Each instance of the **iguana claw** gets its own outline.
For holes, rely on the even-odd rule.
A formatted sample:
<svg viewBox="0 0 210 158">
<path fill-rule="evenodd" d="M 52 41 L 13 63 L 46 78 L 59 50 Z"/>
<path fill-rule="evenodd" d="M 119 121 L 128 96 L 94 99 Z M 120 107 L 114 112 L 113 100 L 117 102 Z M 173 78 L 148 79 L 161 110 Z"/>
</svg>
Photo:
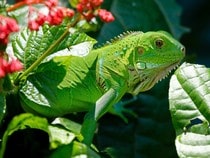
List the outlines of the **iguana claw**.
<svg viewBox="0 0 210 158">
<path fill-rule="evenodd" d="M 135 95 L 133 98 L 125 101 L 121 101 L 114 105 L 112 109 L 109 111 L 111 114 L 119 116 L 125 123 L 128 123 L 128 120 L 126 116 L 125 117 L 125 113 L 130 115 L 134 117 L 138 117 L 138 115 L 132 110 L 125 107 L 127 105 L 137 100 L 137 98 Z"/>
</svg>

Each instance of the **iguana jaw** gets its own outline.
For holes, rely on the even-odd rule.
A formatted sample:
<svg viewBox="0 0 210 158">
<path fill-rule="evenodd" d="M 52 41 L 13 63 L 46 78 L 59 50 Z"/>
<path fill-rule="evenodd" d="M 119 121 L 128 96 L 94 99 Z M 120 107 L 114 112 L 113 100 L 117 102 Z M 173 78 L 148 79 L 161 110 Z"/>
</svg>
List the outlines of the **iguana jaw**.
<svg viewBox="0 0 210 158">
<path fill-rule="evenodd" d="M 139 73 L 140 76 L 138 77 L 142 79 L 140 79 L 138 84 L 136 84 L 137 86 L 133 89 L 132 93 L 133 95 L 137 95 L 140 92 L 146 91 L 152 88 L 155 84 L 163 79 L 165 79 L 169 74 L 172 70 L 177 68 L 180 62 L 180 61 L 177 62 L 175 62 L 169 65 L 163 66 L 161 68 L 157 68 L 151 69 L 149 70 L 152 72 L 145 74 L 142 69 Z M 142 76 L 144 77 L 141 77 Z"/>
</svg>

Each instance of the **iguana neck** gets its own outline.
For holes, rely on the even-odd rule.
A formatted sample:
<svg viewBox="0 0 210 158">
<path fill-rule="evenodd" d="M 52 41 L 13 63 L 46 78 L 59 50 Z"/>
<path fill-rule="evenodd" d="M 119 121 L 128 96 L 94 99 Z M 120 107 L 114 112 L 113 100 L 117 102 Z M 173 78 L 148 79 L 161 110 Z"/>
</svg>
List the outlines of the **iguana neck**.
<svg viewBox="0 0 210 158">
<path fill-rule="evenodd" d="M 125 45 L 124 46 L 122 50 L 120 47 L 113 47 L 116 45 L 109 45 L 99 50 L 98 59 L 96 67 L 96 74 L 97 82 L 100 87 L 103 91 L 107 91 L 109 88 L 122 89 L 126 92 L 128 88 L 129 72 L 128 73 L 129 63 L 130 65 L 129 60 L 133 46 L 129 47 Z"/>
</svg>

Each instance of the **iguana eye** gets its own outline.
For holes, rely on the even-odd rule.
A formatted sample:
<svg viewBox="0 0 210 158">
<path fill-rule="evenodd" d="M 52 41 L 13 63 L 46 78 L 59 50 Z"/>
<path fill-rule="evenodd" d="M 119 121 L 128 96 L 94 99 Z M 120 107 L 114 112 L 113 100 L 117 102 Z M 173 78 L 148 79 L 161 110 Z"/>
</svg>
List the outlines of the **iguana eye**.
<svg viewBox="0 0 210 158">
<path fill-rule="evenodd" d="M 162 48 L 163 44 L 164 46 L 164 41 L 161 39 L 156 39 L 155 42 L 156 47 L 158 48 Z"/>
</svg>

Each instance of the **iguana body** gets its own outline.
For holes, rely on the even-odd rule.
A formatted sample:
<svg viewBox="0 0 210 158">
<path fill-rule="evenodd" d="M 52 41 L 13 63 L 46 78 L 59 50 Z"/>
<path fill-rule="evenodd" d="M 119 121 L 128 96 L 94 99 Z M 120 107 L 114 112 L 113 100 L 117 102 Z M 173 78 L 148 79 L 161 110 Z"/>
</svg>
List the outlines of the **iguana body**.
<svg viewBox="0 0 210 158">
<path fill-rule="evenodd" d="M 120 37 L 111 43 L 97 49 L 93 50 L 87 55 L 83 57 L 73 56 L 66 58 L 53 59 L 61 65 L 66 62 L 71 63 L 64 75 L 68 75 L 70 77 L 64 82 L 68 82 L 68 88 L 59 83 L 45 86 L 51 86 L 51 91 L 47 89 L 42 89 L 42 85 L 49 84 L 43 79 L 36 77 L 36 81 L 34 85 L 39 91 L 39 93 L 48 94 L 54 96 L 54 100 L 44 101 L 41 98 L 39 104 L 37 104 L 36 99 L 32 100 L 28 100 L 25 93 L 26 89 L 25 88 L 30 88 L 30 75 L 25 87 L 20 91 L 23 107 L 28 111 L 33 112 L 50 117 L 55 117 L 74 112 L 86 111 L 94 108 L 95 113 L 94 115 L 96 120 L 106 112 L 107 112 L 110 107 L 118 102 L 125 93 L 129 93 L 136 95 L 140 92 L 148 90 L 158 81 L 166 76 L 172 69 L 176 67 L 184 56 L 184 46 L 174 39 L 167 32 L 149 32 L 145 33 L 139 32 L 134 32 Z M 56 73 L 62 73 L 60 72 L 56 72 L 56 68 L 51 65 L 49 69 L 47 69 L 45 64 L 45 69 L 55 71 L 52 77 L 56 77 Z M 64 104 L 65 98 L 69 97 Z M 58 103 L 60 99 L 63 103 Z M 63 91 L 67 88 L 69 89 L 67 91 Z M 48 103 L 51 106 L 46 106 Z"/>
</svg>

